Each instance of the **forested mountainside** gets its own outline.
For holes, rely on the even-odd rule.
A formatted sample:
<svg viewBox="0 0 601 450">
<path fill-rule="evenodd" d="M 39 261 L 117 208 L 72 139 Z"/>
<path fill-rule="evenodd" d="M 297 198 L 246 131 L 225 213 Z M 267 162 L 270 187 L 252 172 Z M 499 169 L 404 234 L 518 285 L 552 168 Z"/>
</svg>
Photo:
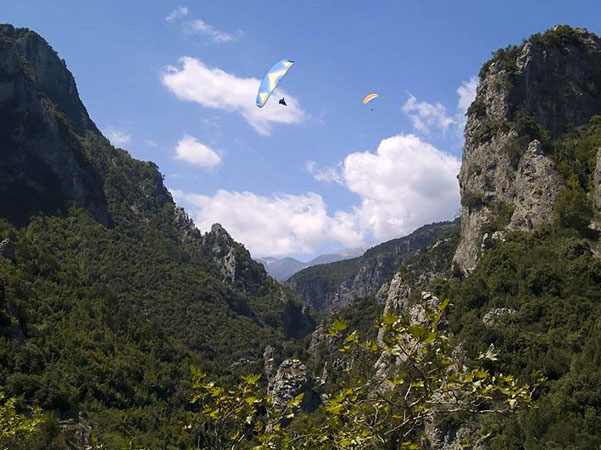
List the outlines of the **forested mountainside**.
<svg viewBox="0 0 601 450">
<path fill-rule="evenodd" d="M 429 243 L 438 239 L 451 230 L 459 226 L 458 220 L 451 222 L 443 222 L 423 226 L 407 236 L 385 242 L 367 250 L 362 256 L 326 264 L 322 264 L 310 267 L 294 274 L 285 284 L 295 291 L 298 295 L 322 313 L 329 313 L 342 310 L 350 305 L 356 300 L 375 293 L 384 282 L 391 278 L 394 273 L 399 269 L 407 257 Z"/>
<path fill-rule="evenodd" d="M 274 282 L 241 244 L 236 243 L 219 224 L 201 235 L 183 211 L 176 207 L 154 163 L 134 160 L 125 150 L 114 148 L 93 124 L 78 96 L 74 79 L 54 50 L 35 32 L 4 25 L 0 26 L 0 292 L 0 391 L 18 398 L 21 405 L 35 405 L 55 415 L 33 442 L 24 443 L 25 448 L 67 448 L 70 437 L 59 427 L 57 419 L 75 421 L 70 427 L 80 428 L 114 449 L 133 442 L 137 448 L 185 448 L 193 440 L 182 424 L 190 387 L 189 365 L 193 363 L 221 377 L 235 370 L 253 370 L 268 344 L 285 354 L 299 352 L 297 340 L 313 330 L 316 316 L 293 293 Z"/>
</svg>

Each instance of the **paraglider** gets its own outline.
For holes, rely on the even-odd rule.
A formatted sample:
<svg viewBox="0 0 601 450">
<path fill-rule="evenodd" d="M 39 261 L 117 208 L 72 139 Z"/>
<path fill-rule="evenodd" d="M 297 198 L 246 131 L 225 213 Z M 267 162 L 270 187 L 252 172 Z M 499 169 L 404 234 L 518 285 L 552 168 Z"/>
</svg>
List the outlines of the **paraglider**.
<svg viewBox="0 0 601 450">
<path fill-rule="evenodd" d="M 293 60 L 283 59 L 276 63 L 267 73 L 261 83 L 257 94 L 256 103 L 257 107 L 262 108 L 285 75 L 295 62 Z M 283 97 L 278 103 L 287 106 Z"/>
<path fill-rule="evenodd" d="M 363 105 L 365 105 L 374 99 L 378 97 L 379 97 L 379 95 L 374 93 L 370 93 L 372 94 L 368 94 L 362 101 Z M 370 111 L 373 111 L 373 108 L 370 108 Z"/>
<path fill-rule="evenodd" d="M 285 100 L 285 98 L 283 98 L 279 100 L 279 104 L 284 105 L 282 106 L 287 106 L 287 104 Z"/>
</svg>

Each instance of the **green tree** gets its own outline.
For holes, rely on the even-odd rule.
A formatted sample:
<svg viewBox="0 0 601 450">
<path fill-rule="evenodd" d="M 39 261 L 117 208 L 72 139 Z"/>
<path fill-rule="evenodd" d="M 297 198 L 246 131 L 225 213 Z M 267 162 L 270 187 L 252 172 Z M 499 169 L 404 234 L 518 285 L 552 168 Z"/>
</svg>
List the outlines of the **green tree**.
<svg viewBox="0 0 601 450">
<path fill-rule="evenodd" d="M 4 394 L 0 393 L 0 449 L 5 450 L 15 449 L 19 445 L 31 437 L 42 421 L 39 409 L 34 410 L 31 418 L 18 413 L 16 409 L 16 398 L 5 398 Z"/>
<path fill-rule="evenodd" d="M 586 230 L 590 222 L 593 213 L 589 198 L 584 190 L 579 185 L 576 180 L 571 179 L 558 196 L 554 207 L 558 225 L 564 228 L 573 228 L 579 231 Z"/>
<path fill-rule="evenodd" d="M 460 413 L 464 421 L 480 415 L 507 415 L 522 407 L 532 407 L 532 394 L 542 379 L 535 373 L 533 385 L 520 383 L 513 376 L 493 373 L 485 368 L 487 361 L 494 361 L 497 357 L 493 346 L 478 357 L 471 369 L 457 362 L 449 337 L 443 330 L 442 316 L 447 305 L 446 301 L 433 310 L 425 309 L 423 319 L 417 322 L 406 316 L 384 315 L 378 325 L 379 339 L 361 341 L 357 332 L 347 333 L 348 324 L 343 320 L 335 320 L 328 334 L 340 342 L 338 352 L 352 364 L 343 364 L 341 381 L 334 391 L 323 396 L 323 405 L 314 415 L 320 419 L 301 426 L 286 426 L 297 414 L 303 396 L 297 397 L 284 406 L 277 404 L 261 390 L 257 383 L 259 376 L 247 377 L 236 387 L 221 387 L 197 370 L 193 370 L 195 392 L 191 402 L 200 404 L 200 410 L 195 414 L 193 423 L 200 426 L 203 438 L 198 440 L 201 448 L 223 449 L 229 448 L 282 449 L 362 449 L 385 448 L 418 449 L 426 423 L 442 421 Z M 366 371 L 365 367 L 373 367 L 375 360 L 379 362 L 377 371 Z"/>
</svg>

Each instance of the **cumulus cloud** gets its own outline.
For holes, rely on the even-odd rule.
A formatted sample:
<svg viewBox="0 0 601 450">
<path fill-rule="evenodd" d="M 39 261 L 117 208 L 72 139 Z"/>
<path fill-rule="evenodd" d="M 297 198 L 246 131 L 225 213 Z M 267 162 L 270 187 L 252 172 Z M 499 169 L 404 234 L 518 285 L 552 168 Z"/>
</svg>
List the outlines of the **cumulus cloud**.
<svg viewBox="0 0 601 450">
<path fill-rule="evenodd" d="M 179 7 L 170 12 L 165 18 L 166 21 L 171 23 L 172 22 L 187 15 L 189 11 L 187 7 L 179 6 Z"/>
<path fill-rule="evenodd" d="M 459 204 L 459 191 L 456 177 L 461 163 L 458 159 L 439 150 L 414 135 L 398 135 L 381 141 L 375 152 L 368 151 L 351 153 L 345 158 L 338 173 L 332 180 L 343 185 L 360 197 L 360 202 L 351 209 L 330 214 L 322 197 L 312 191 L 302 195 L 280 194 L 262 196 L 249 192 L 233 192 L 222 190 L 211 196 L 201 195 L 174 190 L 174 197 L 191 208 L 191 213 L 201 230 L 208 230 L 213 222 L 219 222 L 238 240 L 244 243 L 255 256 L 282 255 L 297 253 L 312 253 L 325 244 L 337 243 L 345 248 L 359 246 L 368 238 L 381 241 L 407 234 L 423 224 L 452 218 Z M 316 174 L 316 164 L 310 161 L 307 168 Z"/>
<path fill-rule="evenodd" d="M 343 164 L 345 185 L 361 197 L 361 204 L 353 209 L 357 229 L 370 231 L 376 240 L 385 240 L 405 234 L 426 223 L 451 218 L 459 204 L 459 190 L 456 176 L 460 167 L 460 160 L 435 148 L 413 134 L 395 136 L 382 140 L 375 152 L 356 152 L 347 156 Z"/>
<path fill-rule="evenodd" d="M 446 114 L 446 108 L 440 103 L 433 104 L 423 101 L 418 102 L 415 96 L 411 95 L 401 109 L 408 114 L 415 129 L 425 134 L 430 134 L 433 128 L 436 128 L 445 133 L 449 127 L 455 123 L 456 119 Z"/>
<path fill-rule="evenodd" d="M 222 162 L 221 158 L 217 152 L 206 145 L 201 143 L 194 137 L 186 134 L 182 139 L 178 141 L 176 148 L 176 159 L 183 160 L 193 165 L 206 168 L 213 168 L 219 166 Z"/>
<path fill-rule="evenodd" d="M 199 34 L 203 35 L 216 43 L 224 43 L 233 41 L 238 39 L 241 34 L 240 32 L 236 35 L 221 31 L 216 29 L 202 20 L 198 19 L 188 21 L 183 24 L 183 30 L 188 34 Z"/>
<path fill-rule="evenodd" d="M 288 124 L 297 124 L 304 120 L 305 114 L 296 98 L 282 90 L 273 95 L 285 95 L 288 106 L 283 108 L 271 99 L 263 108 L 257 108 L 254 103 L 260 82 L 257 78 L 241 78 L 217 68 L 209 67 L 199 60 L 191 57 L 182 57 L 179 61 L 179 66 L 168 66 L 161 77 L 163 84 L 181 100 L 196 102 L 205 107 L 237 112 L 261 135 L 269 135 L 273 125 L 277 123 Z"/>
<path fill-rule="evenodd" d="M 310 192 L 302 195 L 278 194 L 263 196 L 248 192 L 232 192 L 220 190 L 212 196 L 185 193 L 178 190 L 172 190 L 175 199 L 191 206 L 191 213 L 197 226 L 204 231 L 209 230 L 212 224 L 216 222 L 221 223 L 235 239 L 245 244 L 255 256 L 282 255 L 300 252 L 308 254 L 323 244 L 333 241 L 339 242 L 348 247 L 358 245 L 363 237 L 352 227 L 352 218 L 343 213 L 338 213 L 332 217 L 328 215 L 325 203 L 320 195 Z"/>
<path fill-rule="evenodd" d="M 323 169 L 318 169 L 316 161 L 306 161 L 306 170 L 312 175 L 315 180 L 322 182 L 330 183 L 334 183 L 342 185 L 343 183 L 342 175 L 339 168 L 330 167 Z"/>
<path fill-rule="evenodd" d="M 478 79 L 476 76 L 472 76 L 468 81 L 464 81 L 460 87 L 456 91 L 459 97 L 458 104 L 458 110 L 464 114 L 465 114 L 476 96 L 476 92 L 478 84 Z"/>
<path fill-rule="evenodd" d="M 123 146 L 129 144 L 131 140 L 131 136 L 126 132 L 122 130 L 116 128 L 112 126 L 108 126 L 105 131 L 106 136 L 114 146 Z"/>
</svg>

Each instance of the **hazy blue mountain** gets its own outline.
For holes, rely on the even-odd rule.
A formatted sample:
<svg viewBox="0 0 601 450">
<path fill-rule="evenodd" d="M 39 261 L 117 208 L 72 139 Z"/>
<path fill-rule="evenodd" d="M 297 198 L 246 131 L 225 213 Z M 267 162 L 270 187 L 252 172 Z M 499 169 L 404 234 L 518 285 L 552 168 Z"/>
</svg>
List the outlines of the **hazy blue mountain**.
<svg viewBox="0 0 601 450">
<path fill-rule="evenodd" d="M 261 263 L 269 274 L 275 279 L 279 281 L 285 281 L 300 270 L 319 264 L 325 264 L 359 256 L 363 254 L 365 250 L 364 246 L 350 249 L 342 249 L 334 253 L 320 255 L 307 262 L 303 262 L 291 257 L 278 258 L 272 257 L 257 258 L 256 261 Z"/>
</svg>

